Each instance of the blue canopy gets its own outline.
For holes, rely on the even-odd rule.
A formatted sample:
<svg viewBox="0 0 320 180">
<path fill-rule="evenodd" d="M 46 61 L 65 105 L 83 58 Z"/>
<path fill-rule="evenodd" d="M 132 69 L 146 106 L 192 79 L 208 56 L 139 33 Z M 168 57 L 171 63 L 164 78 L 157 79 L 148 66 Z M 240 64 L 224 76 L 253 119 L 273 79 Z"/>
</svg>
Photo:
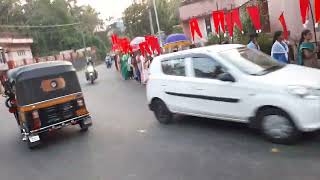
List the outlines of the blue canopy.
<svg viewBox="0 0 320 180">
<path fill-rule="evenodd" d="M 187 46 L 191 44 L 191 42 L 187 37 L 185 34 L 172 34 L 168 36 L 165 42 L 165 48 L 170 48 L 170 47 L 182 45 L 183 46 Z"/>
</svg>

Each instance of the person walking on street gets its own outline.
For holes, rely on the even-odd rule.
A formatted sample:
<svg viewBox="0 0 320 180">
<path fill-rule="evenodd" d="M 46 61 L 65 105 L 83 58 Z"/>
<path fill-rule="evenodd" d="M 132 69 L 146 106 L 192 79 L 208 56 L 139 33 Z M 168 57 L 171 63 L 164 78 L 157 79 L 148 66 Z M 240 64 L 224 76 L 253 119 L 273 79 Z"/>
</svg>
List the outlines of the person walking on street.
<svg viewBox="0 0 320 180">
<path fill-rule="evenodd" d="M 318 68 L 317 55 L 314 44 L 311 41 L 313 36 L 311 31 L 309 30 L 304 30 L 301 35 L 301 38 L 299 43 L 298 54 L 298 65 L 303 65 L 309 67 Z"/>
<path fill-rule="evenodd" d="M 250 40 L 247 46 L 248 48 L 253 49 L 260 50 L 260 47 L 257 41 L 258 34 L 254 33 L 253 33 L 249 35 L 250 39 Z"/>
<path fill-rule="evenodd" d="M 128 80 L 128 60 L 129 56 L 128 54 L 124 54 L 121 59 L 121 71 L 122 77 L 124 80 Z"/>
<path fill-rule="evenodd" d="M 274 33 L 273 44 L 272 48 L 271 53 L 272 58 L 278 61 L 278 62 L 285 63 L 289 63 L 289 50 L 288 45 L 284 42 L 284 38 L 283 33 L 282 31 L 278 31 Z"/>
</svg>

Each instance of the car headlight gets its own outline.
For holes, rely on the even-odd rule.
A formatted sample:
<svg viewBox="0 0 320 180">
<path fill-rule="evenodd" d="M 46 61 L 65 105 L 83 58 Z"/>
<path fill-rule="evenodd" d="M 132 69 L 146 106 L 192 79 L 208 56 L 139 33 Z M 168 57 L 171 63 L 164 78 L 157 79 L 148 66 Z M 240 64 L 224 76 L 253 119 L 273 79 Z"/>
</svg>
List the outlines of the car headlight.
<svg viewBox="0 0 320 180">
<path fill-rule="evenodd" d="M 313 99 L 320 98 L 320 89 L 310 88 L 312 87 L 298 86 L 289 86 L 288 89 L 289 93 L 290 93 L 297 96 L 302 97 L 300 98 Z"/>
</svg>

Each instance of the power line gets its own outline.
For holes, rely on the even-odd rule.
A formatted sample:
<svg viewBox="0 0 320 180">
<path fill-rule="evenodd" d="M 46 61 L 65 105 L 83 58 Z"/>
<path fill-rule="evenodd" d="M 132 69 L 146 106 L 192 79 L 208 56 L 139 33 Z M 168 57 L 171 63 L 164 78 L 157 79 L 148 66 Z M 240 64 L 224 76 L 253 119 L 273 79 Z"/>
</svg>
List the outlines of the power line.
<svg viewBox="0 0 320 180">
<path fill-rule="evenodd" d="M 48 28 L 63 27 L 72 26 L 79 25 L 82 23 L 78 22 L 76 23 L 65 24 L 51 25 L 37 25 L 39 26 L 31 25 L 0 25 L 0 28 Z"/>
</svg>

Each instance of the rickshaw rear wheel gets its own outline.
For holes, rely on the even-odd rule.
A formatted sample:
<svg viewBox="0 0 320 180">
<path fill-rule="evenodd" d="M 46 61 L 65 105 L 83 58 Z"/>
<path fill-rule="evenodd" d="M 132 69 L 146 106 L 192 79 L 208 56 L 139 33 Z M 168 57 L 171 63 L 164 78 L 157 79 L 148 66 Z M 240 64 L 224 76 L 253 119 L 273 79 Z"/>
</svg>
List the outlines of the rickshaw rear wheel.
<svg viewBox="0 0 320 180">
<path fill-rule="evenodd" d="M 82 122 L 79 123 L 81 130 L 81 132 L 84 132 L 88 131 L 89 127 L 90 126 L 86 125 Z"/>
</svg>

